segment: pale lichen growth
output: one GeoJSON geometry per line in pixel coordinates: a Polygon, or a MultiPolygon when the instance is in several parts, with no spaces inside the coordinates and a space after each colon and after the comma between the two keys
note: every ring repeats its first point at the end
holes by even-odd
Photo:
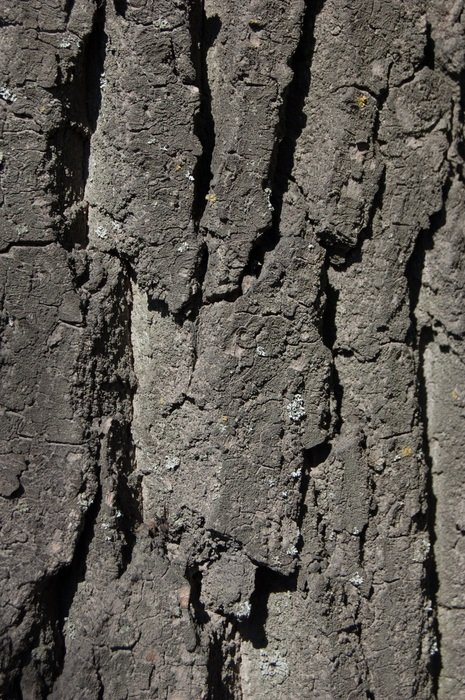
{"type": "Polygon", "coordinates": [[[301,394],[296,394],[292,400],[288,403],[287,408],[288,416],[290,420],[294,422],[298,422],[302,420],[306,415],[305,405],[304,400],[301,394]]]}
{"type": "Polygon", "coordinates": [[[102,239],[103,239],[107,238],[108,234],[108,232],[106,228],[100,225],[96,228],[95,232],[98,237],[102,239]]]}
{"type": "Polygon", "coordinates": [[[236,604],[233,608],[233,614],[238,620],[242,620],[247,619],[250,615],[251,611],[251,607],[250,602],[247,601],[236,604]]]}
{"type": "Polygon", "coordinates": [[[267,205],[268,209],[272,212],[274,211],[274,208],[271,201],[272,190],[268,187],[267,186],[264,190],[265,194],[267,198],[267,205]]]}
{"type": "Polygon", "coordinates": [[[350,583],[356,587],[358,587],[362,585],[364,581],[363,577],[361,576],[359,572],[357,572],[349,579],[350,583]]]}
{"type": "Polygon", "coordinates": [[[17,96],[8,88],[3,86],[4,87],[0,87],[0,98],[1,98],[8,103],[13,103],[17,100],[17,96]]]}

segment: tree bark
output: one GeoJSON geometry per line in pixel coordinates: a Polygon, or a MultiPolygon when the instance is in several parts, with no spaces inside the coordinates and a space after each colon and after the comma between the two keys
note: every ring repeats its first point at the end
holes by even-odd
{"type": "Polygon", "coordinates": [[[1,3],[2,82],[0,93],[3,144],[0,246],[2,395],[0,500],[2,537],[1,690],[7,699],[205,700],[465,698],[465,593],[464,408],[465,198],[463,164],[464,0],[286,0],[25,0],[1,3]]]}

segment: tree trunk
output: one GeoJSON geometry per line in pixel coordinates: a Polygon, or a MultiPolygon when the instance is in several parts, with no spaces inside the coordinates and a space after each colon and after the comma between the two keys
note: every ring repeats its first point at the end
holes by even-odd
{"type": "Polygon", "coordinates": [[[465,193],[463,175],[464,0],[286,0],[1,0],[3,83],[0,88],[3,142],[0,265],[2,312],[2,410],[0,500],[2,536],[1,684],[6,700],[144,700],[248,700],[465,698],[465,588],[464,413],[465,193]]]}

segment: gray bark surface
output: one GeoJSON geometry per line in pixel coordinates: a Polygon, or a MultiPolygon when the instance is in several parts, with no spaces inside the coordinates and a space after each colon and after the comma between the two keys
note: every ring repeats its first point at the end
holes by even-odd
{"type": "Polygon", "coordinates": [[[463,0],[247,0],[1,0],[1,162],[0,291],[1,350],[0,511],[1,536],[0,693],[8,700],[140,700],[465,699],[465,587],[464,352],[465,255],[464,120],[465,16],[463,0]]]}

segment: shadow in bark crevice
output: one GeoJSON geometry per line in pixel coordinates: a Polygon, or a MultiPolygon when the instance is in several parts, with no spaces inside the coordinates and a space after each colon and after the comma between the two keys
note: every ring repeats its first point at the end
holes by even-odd
{"type": "Polygon", "coordinates": [[[270,205],[272,209],[272,219],[271,226],[265,229],[252,246],[248,262],[243,271],[241,281],[246,276],[260,277],[266,255],[275,249],[280,239],[280,230],[283,200],[291,181],[297,143],[305,127],[307,119],[304,108],[311,84],[311,68],[315,44],[314,31],[316,20],[324,5],[324,0],[306,0],[300,38],[290,63],[293,74],[292,78],[282,95],[282,101],[275,133],[275,142],[271,156],[268,175],[263,185],[264,192],[269,192],[270,205]]]}
{"type": "Polygon", "coordinates": [[[124,18],[126,18],[126,14],[128,6],[127,0],[113,0],[116,14],[124,18]]]}
{"type": "Polygon", "coordinates": [[[249,617],[244,621],[237,623],[237,628],[242,638],[250,642],[254,648],[259,649],[266,648],[268,644],[268,640],[266,632],[266,624],[268,617],[268,607],[270,595],[276,593],[293,592],[297,590],[297,571],[288,575],[282,574],[265,566],[258,566],[255,575],[255,588],[250,599],[251,611],[249,617]]]}
{"type": "Polygon", "coordinates": [[[192,205],[192,217],[197,230],[207,204],[206,197],[209,191],[213,174],[211,168],[212,159],[215,146],[215,126],[212,108],[212,98],[208,75],[207,53],[214,43],[221,29],[222,24],[220,19],[217,15],[207,18],[203,0],[191,0],[189,15],[189,24],[191,36],[191,58],[195,71],[195,83],[199,90],[200,96],[200,106],[194,117],[194,132],[202,145],[202,151],[193,170],[194,184],[194,193],[192,205]]]}
{"type": "Polygon", "coordinates": [[[100,83],[104,68],[107,39],[105,31],[105,4],[101,4],[95,11],[91,33],[83,39],[82,46],[75,58],[73,69],[73,78],[62,75],[59,68],[57,86],[47,89],[61,104],[62,115],[60,125],[52,130],[48,138],[44,162],[53,175],[50,187],[53,196],[52,211],[55,215],[58,242],[69,252],[87,247],[89,236],[88,232],[87,205],[85,201],[85,189],[89,174],[89,165],[92,134],[96,131],[101,104],[101,87],[100,83]]]}
{"type": "Polygon", "coordinates": [[[428,533],[431,546],[425,565],[425,570],[422,583],[426,597],[430,598],[433,611],[432,626],[437,643],[437,649],[429,658],[429,668],[432,685],[433,698],[437,696],[442,665],[441,654],[441,635],[438,623],[438,607],[437,600],[439,588],[439,581],[434,548],[437,537],[436,532],[436,521],[437,499],[434,492],[433,477],[433,467],[428,428],[428,395],[427,378],[425,374],[425,354],[429,345],[437,342],[433,326],[418,326],[416,311],[420,297],[427,252],[434,249],[434,234],[445,225],[448,195],[452,182],[450,173],[443,187],[442,207],[430,217],[430,227],[419,233],[407,264],[405,273],[408,286],[410,321],[406,341],[418,354],[418,361],[416,387],[420,421],[423,429],[422,442],[422,449],[426,467],[425,486],[426,510],[418,513],[414,520],[414,524],[417,529],[428,533]]]}

